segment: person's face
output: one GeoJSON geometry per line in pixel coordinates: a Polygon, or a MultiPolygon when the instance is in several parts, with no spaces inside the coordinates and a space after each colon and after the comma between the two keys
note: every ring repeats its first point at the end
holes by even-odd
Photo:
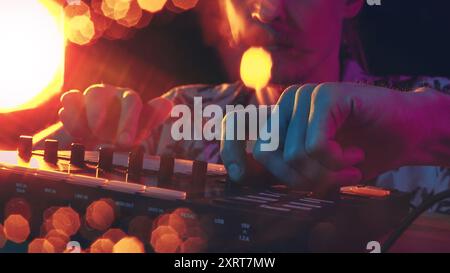
{"type": "Polygon", "coordinates": [[[341,37],[344,20],[356,16],[363,4],[363,0],[225,0],[225,9],[233,33],[233,37],[238,46],[244,48],[255,46],[262,46],[271,52],[274,63],[272,74],[272,82],[282,84],[289,84],[298,83],[308,78],[309,74],[320,68],[320,66],[329,64],[329,58],[338,59],[341,42],[341,37]]]}

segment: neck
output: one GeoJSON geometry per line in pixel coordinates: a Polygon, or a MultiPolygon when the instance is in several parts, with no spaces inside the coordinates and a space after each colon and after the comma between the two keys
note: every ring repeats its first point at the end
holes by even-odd
{"type": "Polygon", "coordinates": [[[319,62],[319,64],[312,68],[308,74],[304,78],[303,83],[317,83],[334,82],[338,82],[341,80],[340,77],[341,71],[339,55],[339,48],[332,53],[328,55],[323,61],[319,62]]]}

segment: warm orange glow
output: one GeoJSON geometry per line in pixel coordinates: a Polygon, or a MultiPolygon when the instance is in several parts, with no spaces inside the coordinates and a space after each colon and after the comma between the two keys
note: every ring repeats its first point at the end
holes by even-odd
{"type": "Polygon", "coordinates": [[[107,230],[111,226],[115,219],[114,202],[106,199],[93,202],[87,209],[86,212],[86,223],[92,228],[101,231],[107,230]]]}
{"type": "Polygon", "coordinates": [[[172,0],[172,1],[174,5],[175,6],[184,10],[188,10],[194,8],[197,4],[199,0],[172,0]]]}
{"type": "Polygon", "coordinates": [[[162,225],[153,230],[151,234],[150,243],[156,253],[175,253],[182,242],[176,230],[169,226],[162,225]]]}
{"type": "Polygon", "coordinates": [[[154,13],[155,13],[162,10],[166,4],[167,2],[167,0],[138,0],[138,3],[140,7],[144,10],[154,13]]]}
{"type": "Polygon", "coordinates": [[[0,112],[5,112],[36,107],[53,95],[59,92],[63,82],[65,44],[62,26],[62,8],[51,0],[10,1],[2,6],[2,14],[0,18],[0,33],[1,37],[0,52],[0,75],[2,87],[0,94],[0,112]]]}
{"type": "Polygon", "coordinates": [[[55,249],[51,242],[46,239],[34,239],[28,246],[28,253],[55,253],[55,249]]]}
{"type": "Polygon", "coordinates": [[[30,234],[30,228],[29,223],[23,216],[15,214],[8,216],[4,223],[4,231],[7,239],[15,243],[22,243],[27,240],[30,234]]]}
{"type": "Polygon", "coordinates": [[[125,237],[115,244],[113,248],[113,253],[144,253],[145,249],[143,243],[138,239],[135,237],[125,237]]]}
{"type": "Polygon", "coordinates": [[[251,48],[245,52],[242,58],[240,70],[242,80],[247,87],[252,88],[258,91],[262,89],[268,85],[271,78],[271,72],[273,63],[272,58],[269,52],[264,49],[259,47],[254,47],[256,48],[251,48]]]}

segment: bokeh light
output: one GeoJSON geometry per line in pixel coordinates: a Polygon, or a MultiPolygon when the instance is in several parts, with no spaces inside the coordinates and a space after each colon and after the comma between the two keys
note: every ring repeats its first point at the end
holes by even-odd
{"type": "Polygon", "coordinates": [[[85,45],[91,42],[95,35],[95,27],[93,22],[87,14],[79,15],[70,18],[66,18],[66,25],[65,32],[67,39],[73,43],[80,45],[85,45]]]}
{"type": "Polygon", "coordinates": [[[104,238],[100,238],[93,243],[90,248],[90,253],[111,253],[113,252],[114,242],[109,239],[104,238]]]}
{"type": "Polygon", "coordinates": [[[52,0],[23,0],[21,1],[10,1],[2,6],[2,14],[0,18],[0,33],[1,37],[0,52],[0,77],[2,81],[2,90],[0,94],[0,112],[7,112],[36,107],[59,91],[63,81],[65,44],[62,20],[62,9],[52,0]]]}
{"type": "Polygon", "coordinates": [[[272,58],[269,52],[264,49],[260,47],[252,47],[246,51],[243,55],[240,68],[241,78],[243,82],[247,87],[252,88],[256,90],[260,90],[267,86],[271,78],[271,72],[273,63],[272,58]]]}
{"type": "Polygon", "coordinates": [[[76,234],[80,228],[80,218],[78,213],[71,208],[69,207],[63,207],[56,210],[51,217],[50,224],[51,222],[51,227],[62,231],[69,236],[72,236],[76,234]]]}
{"type": "Polygon", "coordinates": [[[128,235],[123,231],[121,229],[115,228],[111,228],[113,229],[110,229],[106,232],[103,234],[102,238],[111,240],[114,244],[121,240],[122,239],[128,235]]]}
{"type": "Polygon", "coordinates": [[[113,253],[144,253],[145,249],[143,244],[138,238],[134,237],[124,237],[114,245],[113,249],[113,253]]]}
{"type": "Polygon", "coordinates": [[[10,215],[15,214],[17,214],[23,216],[26,220],[30,221],[31,219],[32,211],[31,213],[31,208],[27,201],[25,199],[21,198],[12,198],[7,202],[5,206],[5,210],[4,214],[6,218],[10,215]]]}
{"type": "Polygon", "coordinates": [[[138,0],[138,3],[139,5],[142,9],[152,13],[155,13],[160,11],[163,9],[167,2],[167,0],[138,0]]]}
{"type": "Polygon", "coordinates": [[[135,26],[139,23],[141,19],[143,14],[142,10],[137,2],[137,0],[133,0],[130,4],[128,11],[124,17],[118,20],[117,19],[117,23],[124,26],[129,28],[135,26]]]}
{"type": "Polygon", "coordinates": [[[152,231],[150,234],[150,244],[155,252],[160,253],[196,253],[204,251],[208,245],[205,237],[205,233],[202,229],[196,214],[189,209],[185,208],[178,208],[171,213],[162,215],[155,220],[154,226],[152,231]]]}
{"type": "Polygon", "coordinates": [[[28,246],[28,253],[55,253],[55,249],[51,242],[49,240],[41,238],[36,238],[38,239],[34,239],[28,246]]]}
{"type": "Polygon", "coordinates": [[[22,215],[14,214],[9,216],[8,216],[4,223],[4,231],[7,239],[15,243],[22,243],[26,241],[30,234],[30,226],[28,221],[22,215]]]}
{"type": "Polygon", "coordinates": [[[46,234],[45,239],[47,240],[53,245],[55,252],[60,253],[62,253],[65,249],[67,244],[70,240],[70,237],[62,230],[55,229],[51,230],[46,234]]]}
{"type": "Polygon", "coordinates": [[[172,0],[174,6],[181,9],[186,10],[192,9],[193,8],[198,4],[199,0],[172,0]]]}
{"type": "Polygon", "coordinates": [[[101,7],[103,14],[107,17],[115,20],[119,20],[125,18],[130,8],[132,0],[103,0],[101,7]]]}
{"type": "Polygon", "coordinates": [[[113,201],[109,199],[103,199],[94,202],[86,209],[86,223],[92,228],[101,231],[105,231],[111,226],[115,219],[115,205],[113,201]]]}

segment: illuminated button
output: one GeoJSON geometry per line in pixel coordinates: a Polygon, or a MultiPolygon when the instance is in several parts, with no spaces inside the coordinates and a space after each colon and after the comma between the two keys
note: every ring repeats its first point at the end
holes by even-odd
{"type": "Polygon", "coordinates": [[[105,171],[109,171],[112,170],[113,166],[113,160],[114,152],[113,148],[109,147],[102,147],[99,149],[98,168],[105,171]]]}
{"type": "Polygon", "coordinates": [[[45,141],[44,160],[49,163],[53,164],[57,164],[56,163],[58,159],[58,142],[57,140],[47,139],[45,141]]]}
{"type": "Polygon", "coordinates": [[[127,193],[138,193],[138,192],[142,193],[145,191],[145,187],[146,186],[132,183],[126,183],[119,181],[115,181],[111,180],[102,186],[106,189],[127,193]]]}
{"type": "Polygon", "coordinates": [[[30,136],[20,136],[18,147],[18,152],[19,156],[23,159],[27,159],[31,158],[32,154],[32,152],[33,138],[30,136]]]}
{"type": "Polygon", "coordinates": [[[175,200],[185,200],[186,198],[186,192],[179,191],[154,187],[146,187],[144,192],[143,195],[149,197],[162,199],[175,200]]]}
{"type": "Polygon", "coordinates": [[[388,196],[392,193],[388,190],[369,186],[349,186],[347,187],[342,187],[340,191],[342,192],[340,193],[346,194],[365,197],[374,197],[383,198],[388,196]]]}
{"type": "Polygon", "coordinates": [[[74,175],[72,174],[67,182],[73,184],[86,186],[91,187],[100,187],[106,184],[108,181],[105,179],[98,178],[80,175],[74,175]]]}
{"type": "Polygon", "coordinates": [[[84,165],[85,151],[85,147],[81,144],[76,143],[72,143],[71,147],[70,164],[78,166],[82,166],[84,165]]]}

